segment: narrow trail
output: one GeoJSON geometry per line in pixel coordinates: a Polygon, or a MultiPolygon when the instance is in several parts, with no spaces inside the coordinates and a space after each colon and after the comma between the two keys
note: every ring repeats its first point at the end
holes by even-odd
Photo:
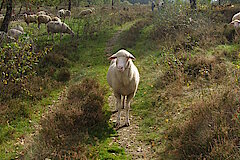
{"type": "MultiPolygon", "coordinates": [[[[141,120],[137,115],[133,115],[133,114],[130,108],[130,126],[128,127],[121,127],[125,122],[126,111],[124,110],[121,111],[121,116],[120,127],[117,131],[118,135],[117,137],[112,137],[112,143],[118,143],[121,147],[125,149],[126,154],[130,156],[133,159],[152,159],[151,146],[146,144],[146,143],[138,139],[138,135],[140,134],[139,124],[141,120]]],[[[119,31],[114,34],[114,35],[107,43],[105,51],[107,55],[108,56],[109,56],[113,53],[113,49],[121,34],[123,30],[119,30],[119,31]]],[[[108,97],[108,101],[110,108],[111,112],[115,110],[115,98],[113,94],[108,97]]],[[[115,122],[116,122],[117,117],[117,113],[115,113],[111,115],[110,121],[115,122]]]]}

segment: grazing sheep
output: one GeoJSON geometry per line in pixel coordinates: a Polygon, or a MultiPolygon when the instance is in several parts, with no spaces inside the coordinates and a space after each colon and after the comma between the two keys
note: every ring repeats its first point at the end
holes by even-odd
{"type": "Polygon", "coordinates": [[[57,17],[53,17],[52,20],[53,21],[57,21],[61,22],[61,19],[57,17]]]}
{"type": "Polygon", "coordinates": [[[54,33],[60,33],[60,40],[62,36],[62,33],[67,33],[72,35],[73,36],[74,36],[74,32],[72,31],[68,25],[63,22],[55,21],[49,21],[51,22],[47,23],[47,31],[49,36],[49,33],[52,33],[52,39],[53,41],[53,37],[54,33]]]}
{"type": "Polygon", "coordinates": [[[9,29],[7,35],[16,39],[17,41],[19,37],[19,36],[23,34],[24,33],[17,29],[12,28],[14,29],[9,29]]]}
{"type": "Polygon", "coordinates": [[[48,14],[44,11],[40,11],[36,13],[37,16],[42,15],[46,15],[48,14]]]}
{"type": "Polygon", "coordinates": [[[29,27],[29,23],[37,23],[37,15],[27,15],[25,12],[24,16],[24,20],[27,24],[29,27]]]}
{"type": "Polygon", "coordinates": [[[46,24],[52,20],[52,18],[50,16],[46,15],[39,15],[37,19],[38,21],[38,26],[39,30],[40,28],[41,23],[42,23],[46,24]]]}
{"type": "Polygon", "coordinates": [[[66,19],[64,18],[66,17],[70,17],[71,15],[71,11],[63,9],[62,9],[58,11],[58,17],[66,19]]]}
{"type": "Polygon", "coordinates": [[[229,24],[233,25],[236,32],[239,37],[240,35],[240,30],[239,32],[240,28],[240,20],[236,19],[229,24]]]}
{"type": "Polygon", "coordinates": [[[232,21],[236,20],[240,20],[240,11],[238,14],[237,12],[234,16],[233,14],[232,21]]]}
{"type": "Polygon", "coordinates": [[[16,27],[13,28],[16,29],[22,32],[23,34],[24,32],[24,31],[23,27],[18,24],[16,27]]]}
{"type": "Polygon", "coordinates": [[[0,46],[1,46],[3,42],[7,42],[8,43],[16,41],[16,39],[7,35],[5,32],[1,31],[0,32],[0,46]]]}
{"type": "Polygon", "coordinates": [[[121,49],[116,53],[109,58],[111,62],[107,75],[107,81],[111,88],[113,88],[114,94],[116,98],[116,107],[118,112],[117,123],[116,121],[116,126],[120,126],[120,122],[121,108],[124,108],[125,99],[126,97],[126,120],[125,125],[128,126],[130,125],[129,116],[130,102],[133,97],[134,97],[138,87],[139,81],[140,79],[138,70],[132,61],[133,60],[135,60],[135,58],[132,54],[127,51],[123,49],[121,49]],[[123,100],[122,102],[123,106],[121,106],[121,96],[123,100]]]}
{"type": "Polygon", "coordinates": [[[87,10],[82,10],[79,15],[79,16],[83,17],[84,16],[90,15],[93,11],[90,9],[85,9],[87,10]]]}

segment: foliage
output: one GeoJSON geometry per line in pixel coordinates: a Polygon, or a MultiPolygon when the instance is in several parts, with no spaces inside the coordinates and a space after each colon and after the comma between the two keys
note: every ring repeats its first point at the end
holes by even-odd
{"type": "Polygon", "coordinates": [[[180,5],[174,4],[169,4],[157,12],[154,16],[154,27],[150,36],[154,41],[159,41],[163,45],[167,47],[173,48],[177,51],[182,49],[185,50],[191,50],[195,47],[200,46],[207,46],[219,44],[223,43],[226,41],[223,35],[223,28],[219,20],[223,17],[220,12],[213,15],[213,13],[207,11],[203,12],[199,11],[194,12],[185,4],[180,5]],[[213,20],[213,17],[220,18],[217,20],[213,20]]]}
{"type": "Polygon", "coordinates": [[[237,89],[227,87],[219,92],[214,93],[210,96],[197,102],[197,103],[192,106],[193,110],[189,119],[185,123],[178,127],[172,129],[168,137],[171,143],[170,148],[174,150],[175,154],[181,159],[226,159],[230,157],[233,159],[238,159],[240,155],[239,154],[239,148],[237,147],[239,144],[239,123],[234,120],[234,115],[239,104],[239,94],[233,93],[237,89]]]}
{"type": "MultiPolygon", "coordinates": [[[[47,48],[43,51],[38,52],[34,52],[33,46],[32,44],[24,40],[18,43],[16,42],[5,44],[0,50],[1,55],[0,56],[0,60],[1,84],[1,91],[4,93],[7,88],[13,84],[17,85],[15,86],[20,86],[22,91],[19,92],[26,92],[26,90],[24,90],[24,83],[29,77],[30,76],[36,74],[35,70],[36,66],[39,62],[51,49],[52,48],[47,48]]],[[[12,98],[10,97],[4,97],[7,98],[12,98]]]]}

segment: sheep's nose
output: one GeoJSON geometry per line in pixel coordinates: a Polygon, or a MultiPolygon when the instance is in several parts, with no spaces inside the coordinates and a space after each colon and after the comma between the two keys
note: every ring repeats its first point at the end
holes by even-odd
{"type": "Polygon", "coordinates": [[[118,66],[118,70],[120,71],[123,71],[124,69],[124,67],[120,66],[118,66]]]}

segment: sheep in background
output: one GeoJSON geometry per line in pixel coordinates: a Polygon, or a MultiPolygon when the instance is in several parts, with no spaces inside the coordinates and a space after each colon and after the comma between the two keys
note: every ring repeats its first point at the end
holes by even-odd
{"type": "Polygon", "coordinates": [[[115,126],[119,126],[120,124],[121,109],[124,108],[125,99],[126,97],[126,120],[125,125],[128,126],[130,125],[129,116],[130,102],[133,97],[134,97],[137,90],[140,79],[138,70],[132,61],[133,60],[135,60],[135,58],[132,54],[127,51],[123,49],[121,49],[116,53],[109,58],[111,62],[107,75],[107,81],[111,88],[113,89],[115,98],[116,98],[116,106],[118,113],[117,121],[115,126]],[[121,97],[123,98],[122,103],[123,105],[121,107],[121,97]]]}
{"type": "Polygon", "coordinates": [[[26,13],[22,16],[24,16],[24,20],[27,24],[29,27],[29,23],[37,23],[37,15],[27,15],[26,13]]]}
{"type": "Polygon", "coordinates": [[[48,14],[44,11],[40,11],[36,13],[37,16],[42,15],[46,15],[48,14]]]}
{"type": "Polygon", "coordinates": [[[87,10],[82,10],[79,15],[81,17],[89,15],[94,12],[90,9],[85,9],[87,10]]]}
{"type": "Polygon", "coordinates": [[[240,35],[240,30],[239,32],[240,26],[240,20],[236,19],[229,24],[233,25],[236,32],[239,37],[240,35]]]}
{"type": "Polygon", "coordinates": [[[14,29],[9,29],[7,33],[7,35],[16,39],[17,41],[19,37],[19,36],[23,34],[24,33],[17,29],[12,28],[14,29]]]}
{"type": "Polygon", "coordinates": [[[39,30],[40,28],[41,23],[42,23],[46,24],[52,20],[52,18],[50,16],[46,15],[39,15],[37,19],[38,21],[38,26],[39,30]]]}
{"type": "Polygon", "coordinates": [[[233,15],[232,20],[233,21],[229,23],[232,25],[233,25],[236,32],[239,37],[240,35],[240,30],[239,32],[240,26],[240,12],[238,13],[234,15],[233,15]]]}
{"type": "Polygon", "coordinates": [[[60,9],[58,12],[58,17],[65,19],[66,17],[70,17],[71,15],[71,11],[63,9],[60,9]]]}
{"type": "Polygon", "coordinates": [[[60,40],[62,36],[62,33],[67,33],[72,35],[73,36],[74,36],[74,32],[72,31],[68,25],[63,22],[55,21],[51,21],[47,23],[47,28],[48,36],[51,32],[52,34],[52,39],[53,41],[53,37],[54,33],[60,33],[60,40]]]}
{"type": "Polygon", "coordinates": [[[18,25],[13,28],[14,29],[21,31],[23,34],[24,32],[24,30],[22,26],[18,24],[18,25]]]}
{"type": "Polygon", "coordinates": [[[0,46],[1,46],[3,42],[7,42],[8,43],[16,41],[16,39],[7,35],[8,34],[2,31],[0,31],[0,46]]]}
{"type": "Polygon", "coordinates": [[[61,19],[57,17],[52,17],[52,21],[57,21],[61,22],[61,19]]]}
{"type": "Polygon", "coordinates": [[[240,20],[240,11],[238,14],[237,12],[234,16],[233,14],[232,21],[236,20],[240,20]]]}

